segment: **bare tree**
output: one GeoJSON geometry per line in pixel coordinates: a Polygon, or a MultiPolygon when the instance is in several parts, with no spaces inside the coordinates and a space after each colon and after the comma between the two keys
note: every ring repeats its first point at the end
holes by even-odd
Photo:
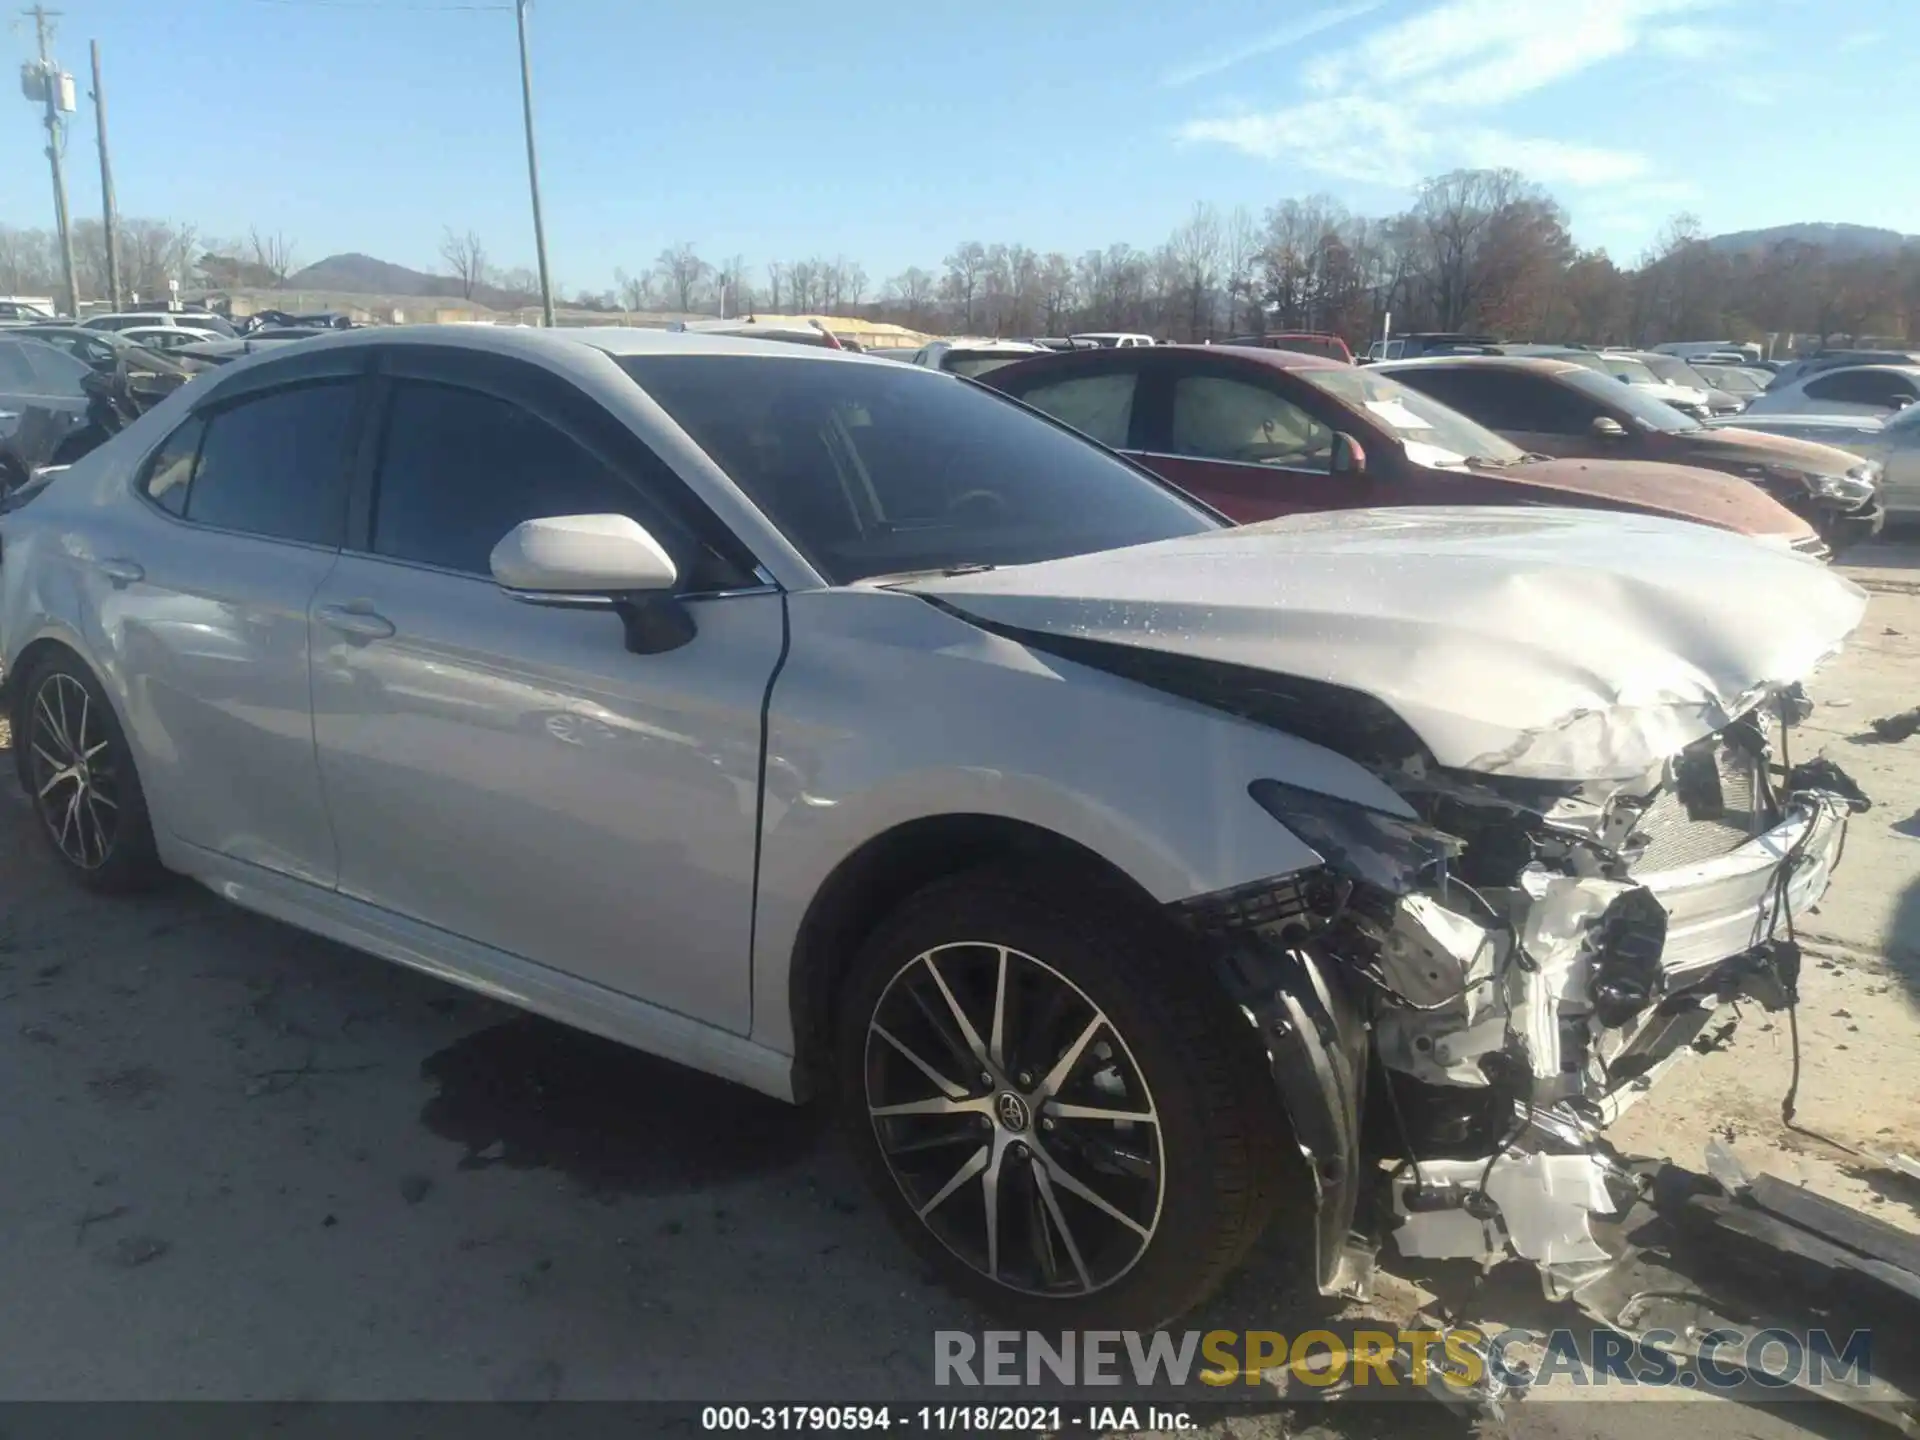
{"type": "Polygon", "coordinates": [[[699,256],[690,242],[682,242],[661,252],[654,263],[669,302],[679,312],[688,313],[694,310],[696,295],[713,268],[699,256]]]}
{"type": "Polygon", "coordinates": [[[779,262],[770,262],[767,267],[769,290],[770,309],[776,313],[781,311],[783,292],[787,276],[787,267],[779,262]]]}
{"type": "Polygon", "coordinates": [[[968,241],[959,245],[945,260],[947,274],[944,287],[949,300],[957,308],[963,331],[970,331],[974,328],[975,305],[987,261],[986,249],[979,241],[968,241]]]}
{"type": "Polygon", "coordinates": [[[637,277],[629,275],[622,269],[616,268],[614,275],[617,295],[620,305],[627,311],[648,311],[654,306],[650,276],[642,275],[637,277]]]}
{"type": "Polygon", "coordinates": [[[1218,283],[1223,246],[1221,225],[1217,210],[1211,205],[1202,203],[1196,205],[1188,222],[1173,234],[1169,246],[1185,310],[1185,323],[1189,339],[1197,340],[1213,334],[1213,294],[1218,283]]]}
{"type": "Polygon", "coordinates": [[[257,227],[250,230],[247,246],[248,253],[253,264],[268,277],[273,288],[282,288],[290,275],[298,266],[295,245],[282,233],[277,231],[265,236],[257,227]]]}
{"type": "Polygon", "coordinates": [[[440,255],[447,265],[452,276],[459,284],[462,297],[471,299],[476,289],[485,284],[489,272],[487,259],[481,240],[473,230],[458,235],[449,227],[444,234],[440,255]]]}
{"type": "Polygon", "coordinates": [[[887,281],[883,295],[883,303],[898,308],[909,328],[918,328],[927,322],[937,291],[937,279],[931,273],[919,267],[911,267],[887,281]]]}
{"type": "Polygon", "coordinates": [[[1265,330],[1257,297],[1260,250],[1260,232],[1250,211],[1243,205],[1236,206],[1226,219],[1222,231],[1222,274],[1226,299],[1226,329],[1229,335],[1241,332],[1240,316],[1245,310],[1246,328],[1257,333],[1265,330]]]}

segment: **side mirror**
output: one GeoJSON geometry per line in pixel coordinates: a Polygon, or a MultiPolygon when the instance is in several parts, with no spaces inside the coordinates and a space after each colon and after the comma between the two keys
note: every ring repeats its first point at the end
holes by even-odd
{"type": "Polygon", "coordinates": [[[489,558],[493,579],[509,596],[524,603],[557,608],[612,608],[624,621],[627,649],[638,654],[662,653],[688,643],[696,633],[691,614],[672,592],[679,576],[674,561],[644,527],[629,517],[607,513],[540,518],[521,523],[496,545],[489,558]]]}
{"type": "Polygon", "coordinates": [[[1590,427],[1592,435],[1602,439],[1617,440],[1626,438],[1628,432],[1618,421],[1609,416],[1602,415],[1594,417],[1590,427]]]}
{"type": "Polygon", "coordinates": [[[1355,437],[1345,432],[1335,432],[1332,437],[1329,470],[1334,474],[1359,475],[1365,471],[1367,461],[1364,449],[1355,437]]]}

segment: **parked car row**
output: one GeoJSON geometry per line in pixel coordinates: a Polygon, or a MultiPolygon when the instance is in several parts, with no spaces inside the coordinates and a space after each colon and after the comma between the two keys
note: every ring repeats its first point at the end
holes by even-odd
{"type": "Polygon", "coordinates": [[[993,369],[982,380],[1129,456],[1243,524],[1283,514],[1385,505],[1554,503],[1668,515],[1767,537],[1808,552],[1836,552],[1877,531],[1881,523],[1877,463],[1810,441],[1707,427],[1585,362],[1556,357],[1444,356],[1355,367],[1295,351],[1218,346],[1171,346],[1133,352],[1089,351],[1026,359],[993,369]]]}

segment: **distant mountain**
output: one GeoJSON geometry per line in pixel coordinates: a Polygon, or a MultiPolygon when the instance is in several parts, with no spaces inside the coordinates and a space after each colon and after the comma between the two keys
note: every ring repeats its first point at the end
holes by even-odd
{"type": "Polygon", "coordinates": [[[292,274],[285,283],[286,288],[336,291],[374,295],[429,296],[458,293],[458,283],[449,277],[431,275],[360,253],[347,253],[329,256],[292,274]]]}
{"type": "MultiPolygon", "coordinates": [[[[450,276],[429,274],[356,252],[329,256],[290,275],[282,288],[389,297],[461,297],[460,281],[450,276]]],[[[471,299],[489,308],[508,309],[527,303],[531,297],[523,293],[488,285],[476,286],[471,299]]]]}
{"type": "Polygon", "coordinates": [[[1881,255],[1896,251],[1908,243],[1920,243],[1920,236],[1911,236],[1889,229],[1845,223],[1801,222],[1758,229],[1733,232],[1711,237],[1706,242],[1712,249],[1731,254],[1760,253],[1779,243],[1788,241],[1823,247],[1835,258],[1881,255]]]}

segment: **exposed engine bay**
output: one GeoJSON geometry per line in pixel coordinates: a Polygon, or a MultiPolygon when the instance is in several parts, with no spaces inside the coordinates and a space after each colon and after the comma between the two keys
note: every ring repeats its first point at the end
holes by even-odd
{"type": "MultiPolygon", "coordinates": [[[[1547,1267],[1607,1260],[1588,1234],[1587,1214],[1616,1212],[1627,1200],[1599,1135],[1672,1063],[1713,1041],[1736,999],[1778,1010],[1796,1000],[1799,959],[1793,921],[1821,898],[1842,849],[1847,816],[1867,801],[1828,761],[1788,768],[1785,729],[1808,713],[1802,692],[1792,685],[1632,781],[1580,785],[1458,773],[1408,757],[1380,771],[1420,816],[1412,822],[1271,781],[1254,782],[1252,796],[1325,858],[1325,868],[1249,893],[1189,904],[1185,917],[1235,945],[1243,996],[1276,978],[1298,989],[1298,967],[1317,970],[1322,987],[1348,990],[1354,1017],[1278,1015],[1292,1041],[1304,1025],[1321,1030],[1328,1054],[1355,1046],[1341,1031],[1358,1022],[1373,1063],[1361,1073],[1343,1163],[1361,1162],[1345,1201],[1362,1209],[1366,1155],[1394,1155],[1390,1222],[1401,1253],[1422,1258],[1493,1258],[1508,1250],[1547,1267]],[[1296,953],[1285,965],[1259,954],[1276,948],[1296,953]]],[[[1355,1264],[1322,1246],[1321,1283],[1332,1290],[1354,1284],[1355,1264]]],[[[1325,1188],[1327,1156],[1311,1156],[1325,1188]]],[[[1290,1112],[1305,1099],[1289,1089],[1290,1112]]]]}

